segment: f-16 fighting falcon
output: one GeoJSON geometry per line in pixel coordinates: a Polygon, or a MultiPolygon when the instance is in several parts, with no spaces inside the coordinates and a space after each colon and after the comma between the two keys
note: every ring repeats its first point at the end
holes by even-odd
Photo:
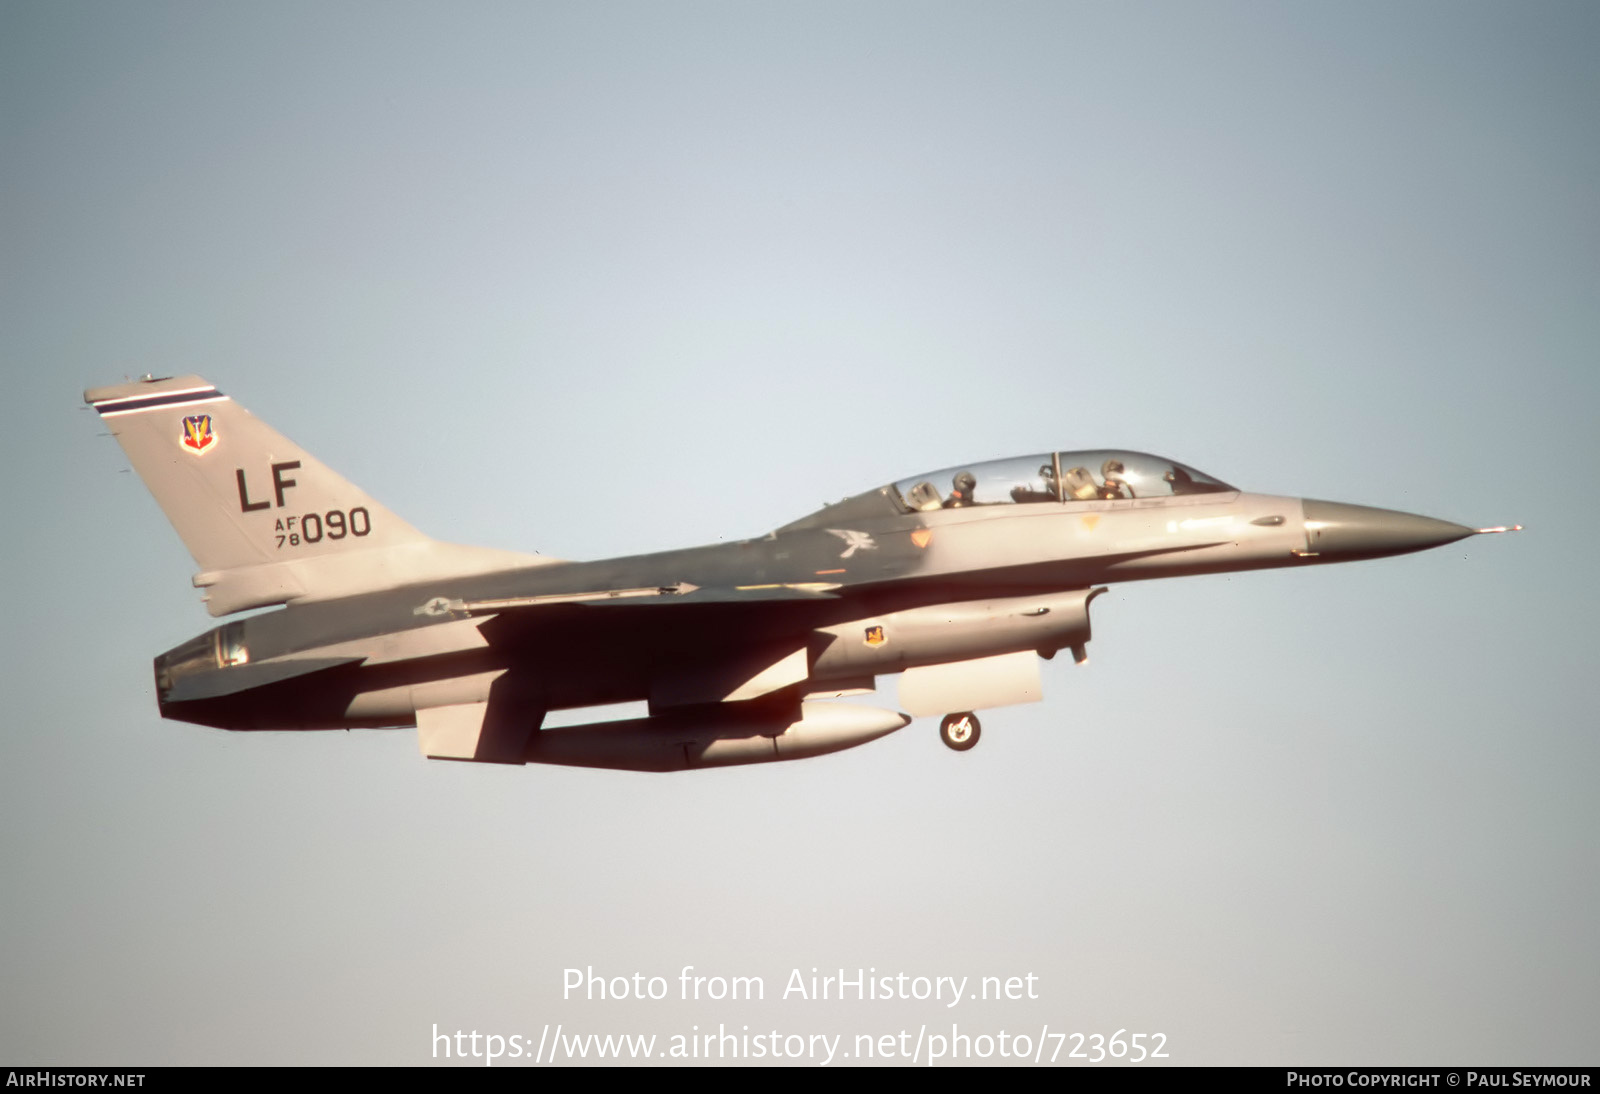
{"type": "Polygon", "coordinates": [[[904,727],[913,717],[942,716],[941,739],[956,751],[974,747],[981,731],[975,711],[1040,699],[1040,663],[1067,649],[1082,664],[1090,634],[1090,605],[1108,583],[1376,558],[1438,547],[1477,533],[1504,532],[1345,503],[1251,494],[1168,458],[1129,451],[1062,451],[953,466],[850,496],[757,539],[584,563],[452,544],[428,538],[197,376],[133,381],[85,392],[199,565],[194,579],[212,616],[282,605],[210,630],[154,659],[160,713],[169,718],[234,730],[416,727],[421,754],[435,759],[663,771],[805,758],[856,746],[904,727]],[[541,729],[548,711],[647,701],[648,718],[541,729]],[[877,675],[898,673],[903,711],[829,700],[873,692],[877,675]]]}

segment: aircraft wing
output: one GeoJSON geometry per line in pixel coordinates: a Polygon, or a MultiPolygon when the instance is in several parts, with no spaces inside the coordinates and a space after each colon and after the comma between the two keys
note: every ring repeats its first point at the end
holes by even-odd
{"type": "Polygon", "coordinates": [[[799,583],[717,587],[700,587],[685,582],[676,585],[566,592],[516,597],[468,599],[433,598],[414,610],[415,614],[437,616],[509,612],[568,605],[591,607],[615,606],[638,607],[657,605],[705,605],[716,604],[753,605],[781,602],[813,602],[835,599],[839,585],[831,583],[799,583]]]}
{"type": "MultiPolygon", "coordinates": [[[[658,598],[637,602],[641,604],[741,604],[752,605],[777,602],[811,602],[836,599],[839,585],[828,583],[806,583],[802,584],[775,584],[717,587],[692,587],[688,591],[666,598],[658,598]]],[[[615,604],[616,600],[592,601],[594,605],[615,604]]]]}

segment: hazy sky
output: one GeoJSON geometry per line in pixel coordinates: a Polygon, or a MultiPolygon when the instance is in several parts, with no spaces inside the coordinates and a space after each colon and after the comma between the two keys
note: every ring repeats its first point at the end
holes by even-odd
{"type": "Polygon", "coordinates": [[[0,631],[0,1060],[68,1064],[430,1062],[433,1028],[503,1034],[753,1032],[856,1034],[1161,1033],[1174,1063],[1596,1063],[1600,1012],[1600,748],[1594,715],[1600,290],[1600,10],[1592,4],[112,4],[0,2],[0,413],[8,621],[0,631]],[[1474,525],[1524,522],[1530,531],[1376,563],[1117,586],[1096,602],[1090,664],[1049,663],[1043,704],[989,712],[979,748],[952,754],[929,719],[860,749],[810,761],[670,776],[425,763],[410,732],[238,735],[158,719],[149,659],[208,626],[178,540],[81,397],[81,389],[144,374],[201,373],[420,528],[441,538],[585,559],[759,534],[841,496],[935,467],[1054,448],[1124,447],[1164,453],[1247,489],[1398,508],[1474,525]],[[780,997],[792,969],[1037,979],[1031,1001],[835,1002],[780,997]],[[563,969],[664,977],[674,998],[648,1003],[562,1000],[563,969]],[[766,1000],[680,1002],[679,969],[765,978],[766,1000]]]}

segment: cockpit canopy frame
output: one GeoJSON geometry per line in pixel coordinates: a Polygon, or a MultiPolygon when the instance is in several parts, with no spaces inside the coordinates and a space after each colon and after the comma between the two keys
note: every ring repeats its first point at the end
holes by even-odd
{"type": "Polygon", "coordinates": [[[1154,499],[1201,494],[1233,492],[1237,489],[1189,466],[1159,456],[1126,450],[1079,450],[1008,458],[957,466],[896,481],[884,491],[903,512],[922,512],[942,509],[1047,502],[1065,503],[1130,499],[1154,499]]]}

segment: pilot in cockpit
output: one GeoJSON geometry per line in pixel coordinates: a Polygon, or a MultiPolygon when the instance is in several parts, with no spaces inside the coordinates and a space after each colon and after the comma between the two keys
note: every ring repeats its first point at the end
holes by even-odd
{"type": "Polygon", "coordinates": [[[976,504],[974,497],[974,493],[976,486],[976,479],[972,472],[964,470],[955,475],[952,480],[953,488],[952,492],[943,504],[943,508],[959,508],[976,504]]]}
{"type": "Polygon", "coordinates": [[[1102,475],[1104,482],[1100,492],[1101,497],[1106,500],[1123,499],[1132,496],[1132,492],[1123,476],[1125,469],[1121,461],[1113,458],[1105,461],[1102,467],[1102,475]]]}

